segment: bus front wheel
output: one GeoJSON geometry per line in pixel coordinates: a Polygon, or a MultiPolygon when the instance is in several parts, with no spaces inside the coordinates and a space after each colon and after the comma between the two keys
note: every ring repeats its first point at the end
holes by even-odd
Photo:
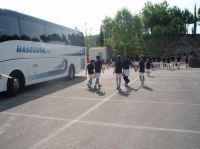
{"type": "Polygon", "coordinates": [[[68,76],[70,80],[74,78],[75,76],[75,70],[74,65],[72,65],[69,67],[69,71],[68,76]]]}
{"type": "Polygon", "coordinates": [[[23,77],[18,73],[11,73],[10,78],[8,78],[7,87],[7,92],[9,96],[16,96],[20,90],[23,86],[23,77]]]}

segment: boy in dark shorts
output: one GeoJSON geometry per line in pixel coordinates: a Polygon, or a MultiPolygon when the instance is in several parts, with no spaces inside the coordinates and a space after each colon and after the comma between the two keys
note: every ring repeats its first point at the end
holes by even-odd
{"type": "Polygon", "coordinates": [[[162,58],[163,64],[163,69],[165,69],[166,65],[166,58],[164,57],[162,58]]]}
{"type": "Polygon", "coordinates": [[[173,56],[171,56],[171,60],[170,64],[173,69],[174,69],[175,65],[175,57],[173,56]]]}
{"type": "Polygon", "coordinates": [[[100,59],[100,56],[97,56],[96,59],[97,59],[95,63],[95,76],[96,80],[94,88],[95,90],[97,85],[98,85],[98,89],[100,89],[102,85],[101,86],[99,80],[101,75],[101,71],[104,72],[102,69],[102,63],[100,59]]]}
{"type": "Polygon", "coordinates": [[[170,69],[170,57],[167,57],[167,69],[170,69]]]}
{"type": "Polygon", "coordinates": [[[189,57],[187,56],[186,55],[185,61],[186,65],[186,69],[188,69],[189,65],[188,66],[189,61],[189,57]]]}
{"type": "Polygon", "coordinates": [[[91,88],[92,86],[92,79],[94,79],[94,64],[93,60],[90,60],[90,63],[87,65],[86,70],[86,76],[88,72],[89,79],[87,84],[88,88],[91,88]]]}
{"type": "Polygon", "coordinates": [[[177,63],[176,61],[177,65],[177,69],[180,69],[180,63],[181,57],[179,55],[177,58],[177,63]]]}
{"type": "Polygon", "coordinates": [[[151,63],[149,59],[148,58],[146,64],[147,76],[150,77],[150,75],[151,63]]]}
{"type": "Polygon", "coordinates": [[[123,65],[122,61],[121,56],[118,56],[117,59],[117,61],[116,61],[113,74],[115,73],[116,77],[116,82],[117,88],[116,86],[117,90],[121,90],[121,79],[123,72],[123,65]]]}
{"type": "Polygon", "coordinates": [[[129,67],[131,65],[132,65],[131,61],[130,61],[128,56],[124,58],[126,59],[123,60],[123,67],[124,69],[123,78],[125,82],[125,87],[128,87],[128,83],[130,82],[129,78],[128,78],[130,74],[129,67]]]}
{"type": "Polygon", "coordinates": [[[142,56],[141,55],[139,65],[139,69],[140,77],[141,85],[144,85],[145,77],[144,78],[145,68],[145,63],[142,56]]]}

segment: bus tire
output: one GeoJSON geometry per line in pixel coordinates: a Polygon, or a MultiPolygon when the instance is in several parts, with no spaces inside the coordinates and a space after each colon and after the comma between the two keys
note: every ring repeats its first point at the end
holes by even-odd
{"type": "Polygon", "coordinates": [[[75,76],[75,69],[74,65],[70,65],[69,70],[68,77],[71,81],[75,76]]]}
{"type": "Polygon", "coordinates": [[[19,93],[20,89],[22,89],[24,86],[24,81],[25,83],[23,75],[19,72],[16,71],[16,72],[11,73],[10,77],[12,78],[8,78],[7,87],[7,92],[9,96],[15,96],[19,93]]]}

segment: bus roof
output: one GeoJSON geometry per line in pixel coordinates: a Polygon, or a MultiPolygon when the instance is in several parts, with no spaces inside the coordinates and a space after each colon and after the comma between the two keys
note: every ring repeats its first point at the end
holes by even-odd
{"type": "Polygon", "coordinates": [[[14,11],[13,10],[3,9],[0,8],[0,15],[5,15],[19,18],[35,22],[36,23],[38,23],[50,26],[56,26],[62,29],[63,28],[67,29],[66,28],[73,31],[74,32],[76,32],[83,33],[74,29],[71,29],[71,28],[60,25],[44,20],[28,15],[14,11]]]}

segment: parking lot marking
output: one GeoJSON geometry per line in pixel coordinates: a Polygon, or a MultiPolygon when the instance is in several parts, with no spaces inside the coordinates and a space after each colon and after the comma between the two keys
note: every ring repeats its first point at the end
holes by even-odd
{"type": "Polygon", "coordinates": [[[196,134],[200,135],[200,131],[198,130],[194,130],[180,129],[166,128],[154,127],[142,126],[126,125],[120,124],[110,123],[100,122],[84,121],[79,121],[80,123],[84,123],[94,125],[108,126],[113,127],[125,128],[134,129],[144,130],[159,131],[170,132],[181,133],[185,133],[196,134]]]}
{"type": "Polygon", "coordinates": [[[60,96],[49,95],[35,94],[24,94],[23,96],[39,97],[43,96],[42,97],[56,98],[67,99],[76,99],[80,100],[78,99],[82,100],[86,100],[99,101],[104,99],[92,98],[79,97],[71,96],[66,97],[60,96]]]}
{"type": "MultiPolygon", "coordinates": [[[[66,125],[65,125],[67,128],[71,126],[72,124],[77,123],[82,123],[92,125],[97,125],[101,126],[114,127],[130,129],[146,130],[155,131],[171,132],[180,133],[200,134],[200,131],[198,130],[179,129],[168,128],[154,127],[142,126],[138,126],[122,124],[111,123],[103,122],[99,122],[89,121],[73,119],[58,118],[54,117],[41,116],[29,114],[25,114],[9,112],[2,112],[0,113],[5,114],[19,116],[34,118],[44,119],[51,120],[59,121],[70,122],[66,125]]],[[[50,139],[48,138],[49,139],[44,142],[44,141],[41,143],[36,145],[31,148],[35,148],[40,146],[38,145],[42,145],[42,143],[44,143],[50,139]]]]}
{"type": "Polygon", "coordinates": [[[173,92],[171,93],[176,92],[186,92],[195,93],[199,93],[199,88],[195,89],[197,90],[191,90],[193,91],[186,89],[162,89],[156,88],[152,88],[153,91],[157,91],[166,92],[173,92]]]}
{"type": "MultiPolygon", "coordinates": [[[[54,138],[64,131],[68,128],[72,126],[72,125],[76,123],[82,119],[86,116],[88,115],[99,107],[103,104],[109,100],[115,95],[118,93],[116,92],[113,93],[107,97],[105,98],[95,105],[87,110],[87,111],[83,113],[72,121],[71,121],[62,127],[58,129],[53,133],[48,136],[35,144],[30,148],[33,149],[37,148],[43,144],[54,138]]],[[[137,78],[139,77],[136,78],[130,82],[130,84],[139,79],[137,78]]]]}
{"type": "Polygon", "coordinates": [[[155,101],[149,101],[137,100],[123,99],[112,99],[109,101],[116,102],[120,101],[124,102],[123,101],[127,102],[131,102],[135,103],[133,102],[137,103],[152,104],[161,104],[176,105],[182,105],[185,106],[183,105],[188,106],[200,106],[200,103],[187,103],[183,102],[185,103],[177,102],[169,102],[155,101]]]}
{"type": "Polygon", "coordinates": [[[48,120],[63,121],[70,122],[68,121],[73,121],[73,119],[66,119],[54,117],[43,116],[31,114],[26,114],[18,113],[3,111],[5,112],[0,112],[3,114],[12,115],[17,116],[21,116],[31,118],[44,119],[48,120]]]}

